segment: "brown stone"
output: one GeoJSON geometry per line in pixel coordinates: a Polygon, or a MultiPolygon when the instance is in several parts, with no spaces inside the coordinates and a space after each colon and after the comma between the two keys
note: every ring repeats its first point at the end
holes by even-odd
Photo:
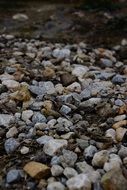
{"type": "Polygon", "coordinates": [[[29,175],[33,178],[37,179],[48,178],[46,177],[50,176],[50,168],[46,165],[38,162],[32,161],[28,163],[24,166],[23,170],[29,175]]]}
{"type": "Polygon", "coordinates": [[[127,125],[127,120],[123,120],[118,122],[114,124],[113,124],[112,128],[116,129],[120,127],[122,127],[127,125]]]}

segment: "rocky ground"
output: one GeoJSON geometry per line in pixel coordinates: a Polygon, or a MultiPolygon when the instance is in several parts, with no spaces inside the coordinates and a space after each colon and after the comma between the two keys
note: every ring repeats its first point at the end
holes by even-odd
{"type": "Polygon", "coordinates": [[[127,91],[127,42],[124,38],[121,43],[109,49],[99,48],[94,48],[88,44],[82,42],[78,44],[49,43],[40,40],[16,38],[12,35],[1,35],[0,38],[0,101],[0,189],[21,190],[113,190],[127,190],[127,91]]]}

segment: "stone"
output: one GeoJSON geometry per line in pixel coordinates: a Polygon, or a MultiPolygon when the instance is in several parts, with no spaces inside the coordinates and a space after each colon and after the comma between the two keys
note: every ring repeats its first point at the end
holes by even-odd
{"type": "Polygon", "coordinates": [[[0,114],[0,126],[10,127],[9,126],[10,124],[14,122],[14,116],[7,114],[0,114]]]}
{"type": "Polygon", "coordinates": [[[45,89],[42,87],[31,85],[30,85],[29,89],[33,94],[38,95],[44,95],[45,93],[45,89]]]}
{"type": "Polygon", "coordinates": [[[115,101],[115,105],[118,106],[123,106],[124,104],[124,102],[122,100],[118,99],[116,100],[115,101]]]}
{"type": "Polygon", "coordinates": [[[105,162],[107,162],[109,157],[108,152],[107,150],[102,150],[94,154],[94,156],[92,160],[92,165],[97,167],[101,167],[100,168],[104,166],[105,162]]]}
{"type": "Polygon", "coordinates": [[[20,21],[24,21],[28,20],[28,16],[25,14],[18,13],[12,16],[14,17],[11,17],[15,20],[20,21]]]}
{"type": "Polygon", "coordinates": [[[89,141],[88,140],[80,139],[76,139],[76,141],[79,147],[84,150],[85,149],[89,146],[89,141]]]}
{"type": "Polygon", "coordinates": [[[76,81],[76,77],[72,75],[69,73],[65,73],[60,76],[61,82],[63,85],[63,86],[67,86],[71,84],[76,81]]]}
{"type": "MultiPolygon", "coordinates": [[[[51,81],[48,81],[43,83],[43,87],[45,91],[45,94],[52,95],[56,93],[56,91],[54,85],[51,81]]],[[[40,81],[39,86],[41,86],[41,82],[40,81]]]]}
{"type": "Polygon", "coordinates": [[[72,167],[73,167],[75,163],[77,160],[77,154],[69,150],[67,150],[63,149],[62,153],[64,154],[60,156],[60,162],[61,164],[64,168],[69,166],[72,167]]]}
{"type": "Polygon", "coordinates": [[[116,75],[112,78],[112,82],[115,84],[121,84],[125,82],[126,79],[127,78],[121,75],[118,74],[116,75]]]}
{"type": "Polygon", "coordinates": [[[125,128],[120,127],[116,129],[116,140],[119,142],[121,142],[123,138],[127,131],[127,129],[125,128]]]}
{"type": "Polygon", "coordinates": [[[87,190],[91,190],[91,183],[88,177],[84,174],[78,174],[80,175],[76,175],[76,176],[69,179],[66,184],[67,184],[68,189],[71,190],[84,190],[82,189],[87,190]]]}
{"type": "Polygon", "coordinates": [[[56,177],[62,175],[63,172],[63,168],[61,166],[57,165],[53,165],[51,168],[51,172],[52,176],[56,177]]]}
{"type": "Polygon", "coordinates": [[[51,136],[43,135],[45,136],[40,137],[36,140],[38,144],[43,145],[47,143],[52,139],[54,138],[51,136]]]}
{"type": "Polygon", "coordinates": [[[72,75],[77,76],[75,77],[83,78],[83,77],[86,73],[88,70],[88,68],[86,66],[78,65],[75,64],[74,66],[73,64],[74,68],[72,71],[72,75]]]}
{"type": "Polygon", "coordinates": [[[119,151],[118,150],[118,154],[122,160],[123,159],[126,157],[127,157],[127,147],[126,147],[122,145],[121,146],[121,147],[119,151]]]}
{"type": "Polygon", "coordinates": [[[118,127],[123,127],[127,125],[127,120],[123,120],[118,122],[117,122],[114,124],[113,124],[112,128],[115,129],[120,128],[118,127]]]}
{"type": "Polygon", "coordinates": [[[14,80],[5,80],[1,83],[4,85],[9,89],[18,89],[20,86],[19,82],[18,82],[14,80]]]}
{"type": "Polygon", "coordinates": [[[97,151],[97,148],[95,146],[91,145],[87,147],[84,151],[84,156],[86,160],[88,160],[92,159],[94,155],[97,151]]]}
{"type": "Polygon", "coordinates": [[[50,183],[47,187],[47,190],[65,190],[65,187],[62,183],[58,182],[54,182],[50,183]]]}
{"type": "Polygon", "coordinates": [[[126,115],[124,113],[123,115],[119,115],[114,118],[114,121],[117,122],[121,121],[126,119],[126,115]]]}
{"type": "Polygon", "coordinates": [[[52,139],[46,143],[43,148],[43,150],[46,154],[50,156],[54,156],[56,153],[60,151],[60,149],[64,148],[65,146],[66,148],[68,143],[67,140],[56,139],[52,139]]]}
{"type": "Polygon", "coordinates": [[[113,62],[110,60],[105,58],[101,58],[100,60],[101,62],[101,66],[104,67],[112,67],[113,66],[113,62]]]}
{"type": "Polygon", "coordinates": [[[13,153],[19,146],[20,144],[17,140],[13,138],[10,138],[6,140],[4,146],[6,153],[9,154],[13,153]]]}
{"type": "Polygon", "coordinates": [[[84,161],[82,162],[77,162],[76,165],[76,169],[78,172],[79,173],[84,173],[89,179],[92,183],[94,183],[100,179],[100,174],[97,170],[96,172],[93,167],[86,163],[88,162],[84,161]]]}
{"type": "Polygon", "coordinates": [[[56,48],[58,49],[54,49],[53,52],[53,57],[60,59],[69,58],[71,53],[69,49],[62,49],[56,48]]]}
{"type": "Polygon", "coordinates": [[[109,138],[112,138],[115,143],[116,141],[116,131],[113,129],[112,128],[108,129],[105,133],[105,136],[109,138]]]}
{"type": "Polygon", "coordinates": [[[7,183],[13,183],[19,181],[21,178],[20,170],[14,169],[11,170],[7,173],[6,180],[7,183]]]}
{"type": "Polygon", "coordinates": [[[70,113],[71,112],[71,108],[69,106],[63,105],[62,106],[60,110],[60,114],[61,113],[64,115],[66,115],[70,113]]]}
{"type": "Polygon", "coordinates": [[[121,186],[122,188],[122,190],[126,190],[127,188],[127,178],[126,180],[122,173],[121,169],[117,170],[119,169],[112,169],[105,174],[103,176],[101,180],[101,183],[104,190],[113,190],[111,189],[116,190],[121,190],[121,186]]]}
{"type": "Polygon", "coordinates": [[[27,174],[33,178],[38,179],[46,178],[50,176],[50,168],[46,165],[38,162],[32,161],[29,162],[25,165],[23,169],[27,174]]]}
{"type": "Polygon", "coordinates": [[[64,175],[69,179],[77,175],[78,175],[78,173],[75,169],[70,167],[66,167],[63,172],[64,175]]]}
{"type": "Polygon", "coordinates": [[[15,126],[11,128],[10,128],[8,132],[6,134],[6,138],[10,138],[16,136],[18,133],[18,131],[16,127],[15,126]]]}
{"type": "Polygon", "coordinates": [[[46,117],[39,112],[35,112],[32,118],[32,121],[35,125],[37,123],[41,123],[46,122],[46,117]]]}
{"type": "Polygon", "coordinates": [[[122,164],[122,162],[119,156],[115,154],[110,154],[109,157],[108,163],[107,161],[104,165],[104,170],[107,172],[111,170],[112,169],[116,169],[116,168],[120,169],[122,164]]]}
{"type": "Polygon", "coordinates": [[[91,96],[91,91],[87,89],[83,89],[85,90],[81,91],[80,95],[81,99],[82,100],[89,99],[91,96]]]}
{"type": "Polygon", "coordinates": [[[23,146],[20,151],[22,155],[23,154],[24,155],[29,153],[29,148],[25,146],[23,146]]]}
{"type": "Polygon", "coordinates": [[[88,108],[86,109],[90,108],[88,109],[93,109],[94,107],[102,102],[102,99],[100,98],[91,98],[88,100],[84,101],[79,104],[79,108],[81,109],[88,108]]]}
{"type": "Polygon", "coordinates": [[[80,93],[81,91],[81,85],[77,82],[75,82],[66,87],[66,89],[70,91],[71,92],[75,92],[80,93]]]}
{"type": "Polygon", "coordinates": [[[22,112],[22,120],[26,121],[30,119],[33,115],[34,114],[32,110],[26,110],[22,112]]]}

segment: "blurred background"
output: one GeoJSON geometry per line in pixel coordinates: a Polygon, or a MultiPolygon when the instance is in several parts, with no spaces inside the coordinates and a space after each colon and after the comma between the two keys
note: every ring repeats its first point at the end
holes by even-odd
{"type": "Polygon", "coordinates": [[[7,34],[13,34],[17,36],[31,38],[40,38],[48,41],[63,42],[77,42],[84,41],[92,44],[96,46],[97,45],[111,46],[119,43],[123,38],[127,38],[127,0],[68,0],[50,0],[46,1],[42,0],[0,0],[0,34],[6,33],[7,34]]]}

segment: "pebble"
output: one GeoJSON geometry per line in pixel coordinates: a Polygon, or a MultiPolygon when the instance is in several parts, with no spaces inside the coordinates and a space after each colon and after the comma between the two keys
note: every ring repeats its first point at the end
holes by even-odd
{"type": "Polygon", "coordinates": [[[63,105],[62,106],[60,110],[60,113],[64,115],[66,115],[70,113],[71,112],[71,108],[69,106],[63,105]]]}
{"type": "Polygon", "coordinates": [[[122,190],[126,190],[127,188],[127,181],[125,177],[123,175],[121,169],[117,170],[119,169],[112,169],[105,174],[103,176],[101,180],[101,183],[104,190],[112,190],[112,187],[117,190],[121,190],[121,186],[122,188],[122,190]]]}
{"type": "Polygon", "coordinates": [[[76,162],[78,157],[77,158],[77,154],[72,151],[64,149],[63,149],[62,153],[64,154],[60,156],[60,161],[61,165],[65,168],[69,166],[72,167],[74,166],[75,162],[76,162]]]}
{"type": "Polygon", "coordinates": [[[113,66],[113,62],[111,60],[103,58],[100,59],[101,63],[101,66],[104,67],[112,67],[113,66]]]}
{"type": "Polygon", "coordinates": [[[60,151],[60,149],[64,148],[65,146],[66,148],[68,143],[67,140],[57,139],[52,139],[46,143],[45,144],[43,148],[43,150],[46,154],[50,156],[54,156],[56,153],[60,151]]]}
{"type": "Polygon", "coordinates": [[[13,183],[19,181],[21,178],[20,170],[13,169],[11,170],[7,173],[6,180],[7,183],[13,183]]]}
{"type": "Polygon", "coordinates": [[[10,138],[6,140],[4,146],[6,153],[9,154],[13,153],[19,146],[20,144],[17,140],[13,138],[10,138]]]}
{"type": "Polygon", "coordinates": [[[10,124],[14,122],[14,116],[7,114],[0,114],[0,126],[10,127],[9,126],[10,124]]]}
{"type": "Polygon", "coordinates": [[[72,71],[72,75],[77,76],[75,77],[83,78],[83,76],[87,73],[88,69],[86,66],[78,65],[74,65],[74,69],[72,71]]]}
{"type": "Polygon", "coordinates": [[[58,182],[54,182],[50,183],[47,187],[47,190],[65,190],[65,187],[62,183],[58,182]]]}
{"type": "Polygon", "coordinates": [[[112,82],[115,84],[121,84],[125,82],[126,78],[124,76],[120,75],[117,74],[117,75],[112,78],[112,82]]]}
{"type": "Polygon", "coordinates": [[[109,157],[108,163],[107,161],[104,165],[104,170],[107,172],[111,170],[112,169],[116,169],[116,168],[120,169],[122,164],[122,162],[120,158],[117,154],[110,154],[109,157]]]}
{"type": "Polygon", "coordinates": [[[121,121],[126,119],[126,115],[124,113],[123,115],[119,115],[114,118],[115,123],[116,122],[121,121]]]}
{"type": "Polygon", "coordinates": [[[69,49],[62,49],[56,48],[58,49],[54,49],[53,52],[53,56],[56,58],[60,59],[69,58],[71,53],[69,49]]]}
{"type": "Polygon", "coordinates": [[[113,124],[112,128],[115,129],[119,129],[117,128],[123,127],[127,125],[127,120],[123,120],[118,122],[117,122],[114,124],[113,124]]]}
{"type": "Polygon", "coordinates": [[[23,154],[24,155],[29,153],[29,148],[25,146],[23,146],[20,151],[22,155],[23,154]]]}
{"type": "Polygon", "coordinates": [[[91,145],[87,147],[84,151],[84,156],[86,160],[88,160],[92,159],[94,155],[97,151],[97,148],[95,146],[91,145]]]}
{"type": "Polygon", "coordinates": [[[34,124],[37,123],[41,123],[46,122],[46,117],[39,112],[34,112],[32,119],[32,121],[34,124]]]}
{"type": "Polygon", "coordinates": [[[126,147],[122,145],[121,146],[121,147],[119,151],[118,150],[118,154],[122,160],[123,159],[126,157],[127,157],[127,147],[126,147]]]}
{"type": "Polygon", "coordinates": [[[18,131],[16,127],[15,126],[11,128],[10,128],[8,132],[6,134],[6,138],[10,138],[16,136],[18,133],[18,131]]]}
{"type": "Polygon", "coordinates": [[[21,21],[25,21],[28,20],[28,16],[25,14],[18,13],[12,16],[14,17],[11,17],[15,20],[21,21]]]}
{"type": "Polygon", "coordinates": [[[20,86],[19,82],[18,82],[14,80],[5,80],[1,83],[4,85],[9,89],[14,89],[15,90],[19,88],[20,86]]]}
{"type": "Polygon", "coordinates": [[[119,142],[121,142],[124,136],[127,131],[127,129],[125,128],[120,127],[116,129],[116,140],[119,142]]]}
{"type": "Polygon", "coordinates": [[[33,178],[38,179],[46,178],[50,176],[50,168],[46,165],[38,162],[32,161],[29,162],[25,165],[23,169],[27,174],[33,178]]]}
{"type": "Polygon", "coordinates": [[[107,150],[102,150],[94,154],[94,156],[92,160],[92,165],[97,167],[101,167],[100,168],[104,166],[105,162],[107,162],[109,157],[108,152],[107,150]]]}
{"type": "Polygon", "coordinates": [[[32,110],[26,110],[22,112],[22,120],[26,121],[30,119],[33,115],[34,114],[32,110]]]}
{"type": "Polygon", "coordinates": [[[53,165],[51,168],[51,172],[52,176],[56,177],[62,175],[63,172],[63,168],[61,166],[57,165],[53,165]]]}
{"type": "Polygon", "coordinates": [[[76,175],[76,176],[69,179],[66,184],[67,184],[68,189],[71,190],[81,190],[82,189],[91,190],[91,183],[88,177],[84,174],[78,174],[80,175],[76,175]]]}
{"type": "Polygon", "coordinates": [[[52,139],[53,139],[53,137],[45,135],[41,137],[40,137],[36,140],[38,144],[43,145],[47,143],[52,139]]]}
{"type": "Polygon", "coordinates": [[[66,167],[63,172],[64,175],[69,179],[77,175],[78,175],[78,173],[75,169],[70,167],[66,167]]]}

